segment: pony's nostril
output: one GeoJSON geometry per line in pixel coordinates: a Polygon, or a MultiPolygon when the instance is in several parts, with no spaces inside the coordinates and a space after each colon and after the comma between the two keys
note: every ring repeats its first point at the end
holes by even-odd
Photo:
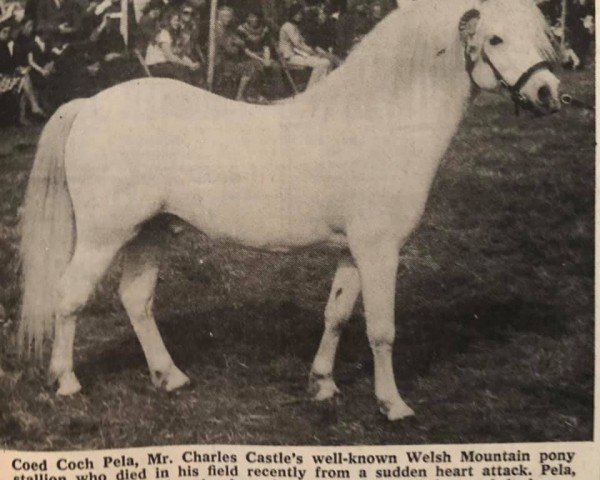
{"type": "Polygon", "coordinates": [[[538,91],[538,98],[542,103],[547,104],[551,98],[552,94],[550,88],[547,85],[541,86],[538,91]]]}

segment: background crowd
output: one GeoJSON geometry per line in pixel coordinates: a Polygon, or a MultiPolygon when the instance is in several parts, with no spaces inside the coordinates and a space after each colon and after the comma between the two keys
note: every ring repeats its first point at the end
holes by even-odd
{"type": "MultiPolygon", "coordinates": [[[[207,0],[130,0],[124,16],[121,0],[31,0],[4,3],[0,0],[0,121],[27,124],[33,119],[45,117],[60,104],[76,96],[86,96],[127,79],[144,76],[171,77],[240,100],[265,103],[293,94],[318,82],[341,63],[352,49],[390,10],[418,0],[386,0],[220,1],[214,32],[215,56],[213,72],[208,74],[209,38],[209,8],[207,0]]],[[[562,42],[564,62],[575,68],[583,68],[593,40],[594,16],[594,0],[570,0],[563,29],[560,0],[538,0],[538,4],[552,25],[559,41],[564,34],[569,41],[562,42]]]]}

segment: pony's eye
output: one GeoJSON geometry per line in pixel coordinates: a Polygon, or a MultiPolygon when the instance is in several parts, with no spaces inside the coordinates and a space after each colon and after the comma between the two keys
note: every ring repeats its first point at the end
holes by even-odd
{"type": "Polygon", "coordinates": [[[503,39],[495,35],[490,38],[489,43],[493,46],[500,44],[503,42],[503,39]]]}

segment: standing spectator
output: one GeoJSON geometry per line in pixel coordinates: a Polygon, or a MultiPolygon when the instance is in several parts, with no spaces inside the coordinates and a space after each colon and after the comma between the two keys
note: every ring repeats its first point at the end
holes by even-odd
{"type": "Polygon", "coordinates": [[[127,51],[125,43],[120,31],[120,13],[106,13],[100,25],[90,36],[90,41],[87,48],[88,61],[93,62],[87,67],[91,75],[96,77],[97,85],[101,90],[131,78],[135,71],[132,67],[132,60],[127,51]]]}
{"type": "Polygon", "coordinates": [[[293,4],[289,10],[289,20],[280,28],[279,45],[281,54],[289,65],[311,67],[312,69],[310,78],[307,87],[308,89],[325,77],[331,69],[331,63],[329,59],[320,54],[314,49],[308,45],[300,31],[299,26],[303,18],[303,7],[298,4],[293,4]]]}
{"type": "Polygon", "coordinates": [[[251,62],[255,63],[260,75],[268,79],[270,86],[270,91],[275,98],[281,98],[285,95],[285,91],[282,78],[282,73],[280,65],[272,59],[272,54],[270,44],[270,36],[268,27],[263,24],[260,17],[257,13],[251,11],[247,15],[244,23],[239,26],[237,30],[238,36],[244,41],[245,45],[244,52],[251,62]]]}
{"type": "Polygon", "coordinates": [[[215,59],[215,67],[219,76],[240,79],[235,97],[236,100],[244,100],[248,88],[252,83],[256,81],[260,74],[260,67],[254,62],[247,58],[245,51],[246,47],[244,42],[236,33],[232,26],[234,15],[233,9],[226,7],[219,8],[215,30],[215,42],[216,46],[215,59]]]}
{"type": "Polygon", "coordinates": [[[19,67],[29,67],[28,57],[33,47],[34,39],[34,20],[26,17],[19,28],[15,30],[16,35],[13,35],[14,41],[14,56],[19,67]]]}
{"type": "Polygon", "coordinates": [[[107,13],[119,13],[121,10],[120,0],[93,0],[83,8],[80,16],[81,18],[81,34],[78,36],[87,40],[93,34],[94,30],[98,28],[105,20],[107,13]]]}
{"type": "Polygon", "coordinates": [[[0,23],[0,99],[4,102],[13,104],[12,100],[17,100],[19,111],[19,122],[22,124],[28,124],[27,113],[27,109],[30,108],[32,113],[41,116],[45,116],[45,113],[39,104],[29,76],[26,67],[19,66],[15,53],[15,45],[11,37],[12,21],[9,19],[0,23]]]}
{"type": "Polygon", "coordinates": [[[39,35],[35,35],[28,54],[28,65],[31,67],[30,74],[32,82],[36,90],[41,93],[41,98],[44,99],[44,92],[48,84],[50,78],[55,72],[55,59],[49,42],[45,40],[39,35]]]}
{"type": "Polygon", "coordinates": [[[547,21],[550,25],[554,25],[560,20],[561,12],[561,3],[557,1],[551,0],[536,0],[536,4],[541,11],[544,15],[547,21]]]}
{"type": "Polygon", "coordinates": [[[38,22],[37,27],[39,32],[47,38],[51,39],[54,45],[59,47],[74,40],[80,32],[81,24],[81,14],[77,3],[73,0],[38,0],[36,16],[38,22]]]}
{"type": "Polygon", "coordinates": [[[193,61],[188,57],[178,55],[176,51],[176,47],[181,26],[179,14],[175,10],[164,15],[161,26],[158,32],[148,46],[146,54],[146,64],[153,76],[177,79],[193,85],[195,78],[195,74],[200,68],[199,63],[193,61]]]}
{"type": "Polygon", "coordinates": [[[345,58],[352,48],[354,43],[356,27],[356,17],[355,13],[346,7],[345,2],[342,9],[341,7],[337,12],[336,33],[336,44],[337,50],[336,52],[340,57],[345,58]]]}
{"type": "Polygon", "coordinates": [[[148,46],[153,39],[158,29],[159,20],[161,13],[161,8],[162,6],[159,0],[150,0],[144,7],[142,13],[136,32],[136,36],[134,42],[135,48],[140,52],[145,52],[148,46]]]}
{"type": "Polygon", "coordinates": [[[567,11],[566,26],[567,29],[566,38],[572,49],[578,57],[580,62],[577,68],[581,69],[585,66],[591,43],[594,36],[593,28],[594,10],[593,2],[586,0],[574,0],[567,11]]]}
{"type": "Polygon", "coordinates": [[[39,1],[40,0],[26,0],[25,3],[25,17],[30,18],[35,22],[33,23],[37,24],[37,12],[39,1]]]}

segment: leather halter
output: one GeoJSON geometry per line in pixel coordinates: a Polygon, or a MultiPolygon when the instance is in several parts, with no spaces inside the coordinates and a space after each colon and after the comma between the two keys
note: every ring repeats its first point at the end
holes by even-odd
{"type": "MultiPolygon", "coordinates": [[[[540,70],[546,69],[552,71],[552,67],[550,63],[546,61],[541,61],[531,66],[524,72],[521,75],[513,85],[510,85],[493,63],[487,54],[484,47],[481,48],[481,59],[489,66],[500,85],[508,91],[515,106],[515,114],[519,114],[519,108],[526,110],[530,110],[534,108],[533,103],[520,93],[520,89],[523,87],[533,74],[540,70]]],[[[472,74],[475,67],[475,63],[469,54],[466,47],[464,52],[465,58],[466,68],[472,83],[477,86],[472,74]]]]}

